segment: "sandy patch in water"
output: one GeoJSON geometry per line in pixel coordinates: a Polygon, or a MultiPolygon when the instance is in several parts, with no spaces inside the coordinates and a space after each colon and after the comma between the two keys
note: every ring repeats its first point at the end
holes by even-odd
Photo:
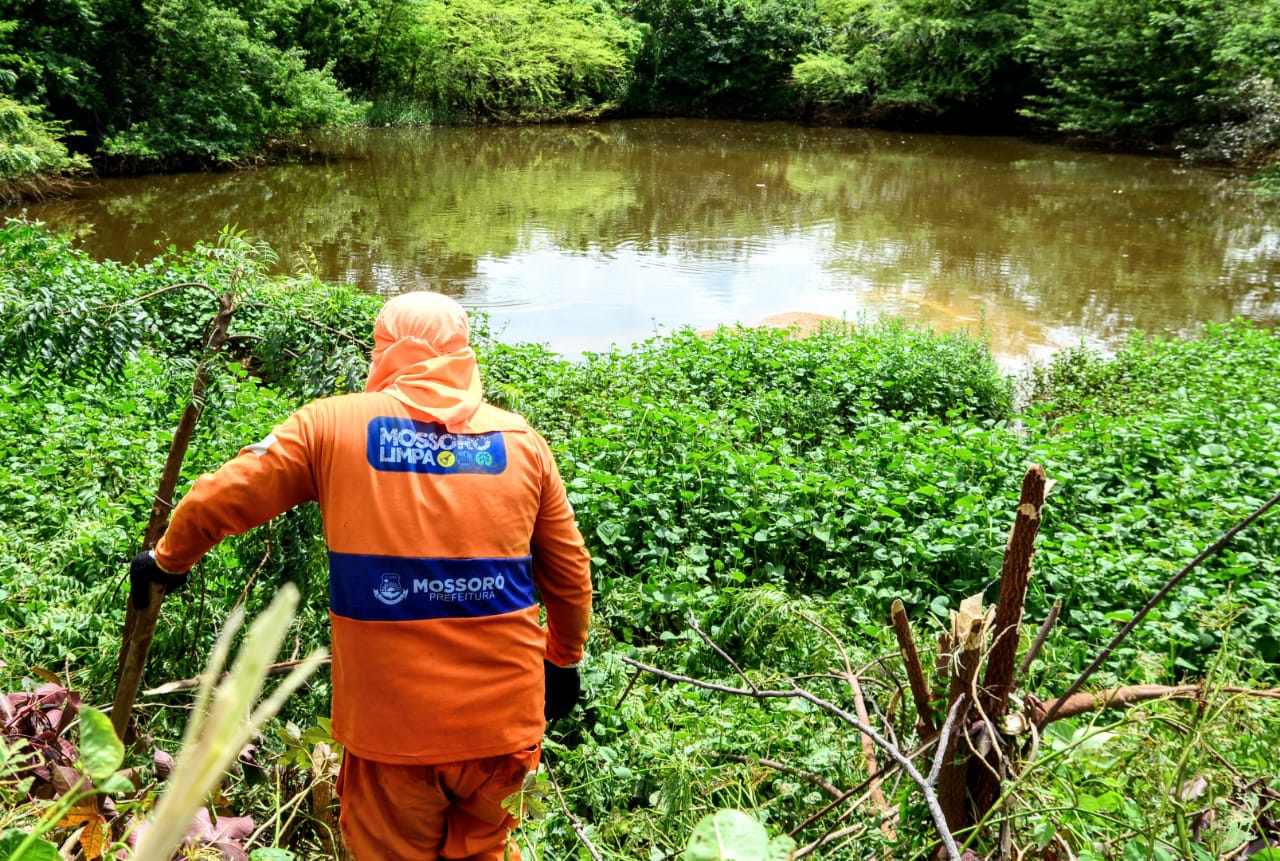
{"type": "MultiPolygon", "coordinates": [[[[761,319],[756,328],[772,328],[787,329],[793,331],[797,337],[804,337],[825,328],[853,326],[842,318],[827,315],[798,311],[775,314],[761,319]]],[[[714,334],[714,330],[705,330],[699,333],[705,337],[714,334]]],[[[732,327],[736,328],[753,328],[751,327],[732,327]]]]}

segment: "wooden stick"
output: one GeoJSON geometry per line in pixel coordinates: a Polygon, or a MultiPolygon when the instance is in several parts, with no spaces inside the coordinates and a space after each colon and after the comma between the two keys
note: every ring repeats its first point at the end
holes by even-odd
{"type": "Polygon", "coordinates": [[[1033,642],[1021,661],[1017,671],[1017,677],[1020,678],[1026,674],[1042,649],[1050,632],[1061,612],[1063,602],[1059,599],[1053,605],[1048,615],[1038,630],[1033,642]]]}
{"type": "MultiPolygon", "coordinates": [[[[151,696],[161,695],[199,687],[204,680],[202,675],[190,678],[168,682],[157,687],[144,691],[144,695],[151,696]]],[[[269,677],[288,674],[293,668],[304,663],[307,659],[298,659],[276,663],[268,666],[265,675],[269,677]]],[[[316,663],[317,667],[326,666],[331,663],[331,656],[326,656],[316,663]]],[[[228,673],[224,673],[221,678],[225,679],[228,673]]]]}
{"type": "MultiPolygon", "coordinates": [[[[203,406],[203,395],[208,383],[208,364],[225,342],[234,308],[234,295],[227,293],[219,297],[220,308],[213,321],[212,329],[194,379],[191,398],[183,412],[174,434],[143,538],[142,550],[152,549],[165,531],[183,461],[203,406]]],[[[130,734],[130,720],[166,590],[163,585],[151,583],[150,588],[150,603],[146,609],[139,609],[129,600],[116,673],[116,690],[111,713],[112,723],[117,735],[128,742],[130,734]]]]}
{"type": "Polygon", "coordinates": [[[1025,474],[1018,509],[1003,558],[1000,590],[994,624],[994,642],[988,656],[981,700],[982,711],[997,725],[1006,712],[1009,694],[1012,689],[1025,599],[1034,551],[1034,542],[1039,529],[1047,482],[1043,468],[1033,464],[1025,474]]]}
{"type": "Polygon", "coordinates": [[[1159,699],[1196,699],[1213,692],[1269,699],[1280,699],[1280,688],[1256,689],[1234,686],[1207,686],[1202,683],[1178,686],[1146,685],[1123,686],[1090,694],[1078,693],[1040,703],[1030,700],[1026,709],[1027,715],[1037,726],[1094,711],[1129,707],[1141,702],[1159,699]]]}
{"type": "MultiPolygon", "coordinates": [[[[973,689],[987,636],[988,614],[984,612],[980,593],[965,600],[958,611],[953,612],[951,639],[953,655],[949,701],[949,713],[955,711],[954,707],[961,697],[972,697],[973,689]]],[[[964,713],[967,707],[955,718],[958,729],[950,738],[944,751],[938,781],[938,800],[948,826],[953,833],[966,824],[966,808],[965,804],[967,760],[956,761],[958,743],[968,723],[964,713]]]]}
{"type": "MultiPolygon", "coordinates": [[[[891,843],[897,840],[892,821],[893,810],[888,804],[881,787],[880,768],[877,760],[874,742],[863,733],[860,737],[868,775],[872,780],[869,788],[871,800],[882,815],[880,830],[887,841],[891,843]]],[[[870,720],[863,693],[857,677],[850,675],[850,684],[854,695],[855,715],[865,725],[870,725],[870,720]]]]}
{"type": "Polygon", "coordinates": [[[918,718],[919,732],[922,739],[932,736],[936,731],[931,705],[931,696],[921,663],[914,636],[902,601],[895,599],[891,608],[892,625],[900,648],[918,718]]]}
{"type": "Polygon", "coordinates": [[[972,805],[971,821],[980,821],[990,809],[999,794],[999,780],[992,761],[999,758],[999,734],[1013,686],[1026,594],[1047,485],[1045,473],[1040,465],[1032,465],[1025,474],[1018,507],[1003,558],[1000,591],[994,621],[994,641],[988,656],[983,686],[978,698],[980,712],[988,722],[993,748],[984,761],[973,760],[968,774],[968,787],[972,805]]]}

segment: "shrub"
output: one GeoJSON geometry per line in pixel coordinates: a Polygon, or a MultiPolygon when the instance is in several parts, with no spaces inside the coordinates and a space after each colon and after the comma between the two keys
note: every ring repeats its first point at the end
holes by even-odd
{"type": "Polygon", "coordinates": [[[636,26],[618,15],[605,3],[564,4],[545,0],[457,0],[424,4],[417,24],[422,34],[411,76],[401,75],[395,91],[419,98],[454,116],[491,116],[519,120],[536,120],[568,115],[593,115],[617,102],[626,88],[639,36],[636,26]]]}
{"type": "Polygon", "coordinates": [[[70,154],[60,138],[64,131],[62,124],[41,120],[37,110],[0,95],[0,202],[12,202],[26,196],[38,196],[43,190],[53,187],[58,179],[88,168],[88,161],[82,156],[70,154]]]}
{"type": "Polygon", "coordinates": [[[631,14],[648,27],[644,46],[636,60],[636,79],[627,100],[630,105],[647,110],[689,110],[721,114],[776,113],[795,108],[796,96],[789,83],[791,67],[802,54],[817,47],[825,33],[813,0],[635,0],[630,7],[631,14]]]}

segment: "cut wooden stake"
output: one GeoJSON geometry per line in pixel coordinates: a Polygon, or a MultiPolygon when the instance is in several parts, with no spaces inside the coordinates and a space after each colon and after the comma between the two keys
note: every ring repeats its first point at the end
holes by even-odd
{"type": "Polygon", "coordinates": [[[988,657],[981,699],[982,709],[986,716],[997,724],[1005,713],[1013,682],[1020,636],[1021,624],[1034,549],[1034,542],[1040,525],[1047,484],[1044,469],[1038,465],[1032,465],[1025,474],[1018,509],[1003,558],[999,595],[993,629],[994,641],[988,657]]]}
{"type": "Polygon", "coordinates": [[[939,688],[935,698],[940,698],[949,691],[952,656],[951,651],[951,639],[949,634],[945,631],[939,634],[937,651],[935,659],[935,671],[939,688]]]}
{"type": "Polygon", "coordinates": [[[1043,467],[1033,464],[1025,473],[1018,507],[1003,558],[999,595],[993,627],[994,640],[988,656],[983,685],[978,697],[981,714],[989,723],[988,729],[994,747],[984,761],[976,759],[971,762],[968,785],[972,808],[970,812],[973,821],[978,821],[988,812],[999,794],[998,761],[1001,757],[999,733],[1013,688],[1025,601],[1042,510],[1048,486],[1043,467]]]}
{"type": "Polygon", "coordinates": [[[891,612],[892,623],[907,674],[918,718],[920,735],[923,740],[932,737],[936,732],[931,705],[931,696],[921,663],[913,633],[902,600],[895,600],[892,605],[891,612]]]}
{"type": "MultiPolygon", "coordinates": [[[[965,599],[958,610],[952,612],[951,642],[953,651],[949,709],[963,697],[971,697],[987,636],[991,613],[983,608],[982,595],[978,594],[965,599]]],[[[948,826],[953,833],[968,823],[965,803],[967,759],[956,757],[960,738],[965,732],[968,722],[965,715],[969,701],[956,717],[957,731],[952,734],[944,751],[938,782],[938,800],[948,826]]]]}
{"type": "MultiPolygon", "coordinates": [[[[143,539],[142,550],[152,549],[165,531],[183,461],[203,406],[203,395],[208,383],[208,365],[226,341],[234,304],[234,294],[228,293],[219,297],[220,308],[213,321],[212,329],[194,379],[191,398],[181,416],[170,447],[143,539]]],[[[166,590],[163,585],[151,583],[150,588],[150,602],[147,608],[139,609],[129,600],[116,673],[116,688],[111,715],[113,727],[121,739],[130,741],[130,720],[166,590]]]]}

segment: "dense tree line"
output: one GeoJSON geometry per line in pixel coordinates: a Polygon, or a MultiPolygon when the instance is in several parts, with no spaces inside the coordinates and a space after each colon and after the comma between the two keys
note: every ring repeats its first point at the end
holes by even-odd
{"type": "Polygon", "coordinates": [[[0,179],[76,167],[80,155],[114,169],[193,167],[245,161],[304,127],[363,122],[539,121],[625,112],[787,117],[974,131],[1045,130],[1134,145],[1176,146],[1207,156],[1264,162],[1280,142],[1280,0],[0,0],[0,179]]]}

